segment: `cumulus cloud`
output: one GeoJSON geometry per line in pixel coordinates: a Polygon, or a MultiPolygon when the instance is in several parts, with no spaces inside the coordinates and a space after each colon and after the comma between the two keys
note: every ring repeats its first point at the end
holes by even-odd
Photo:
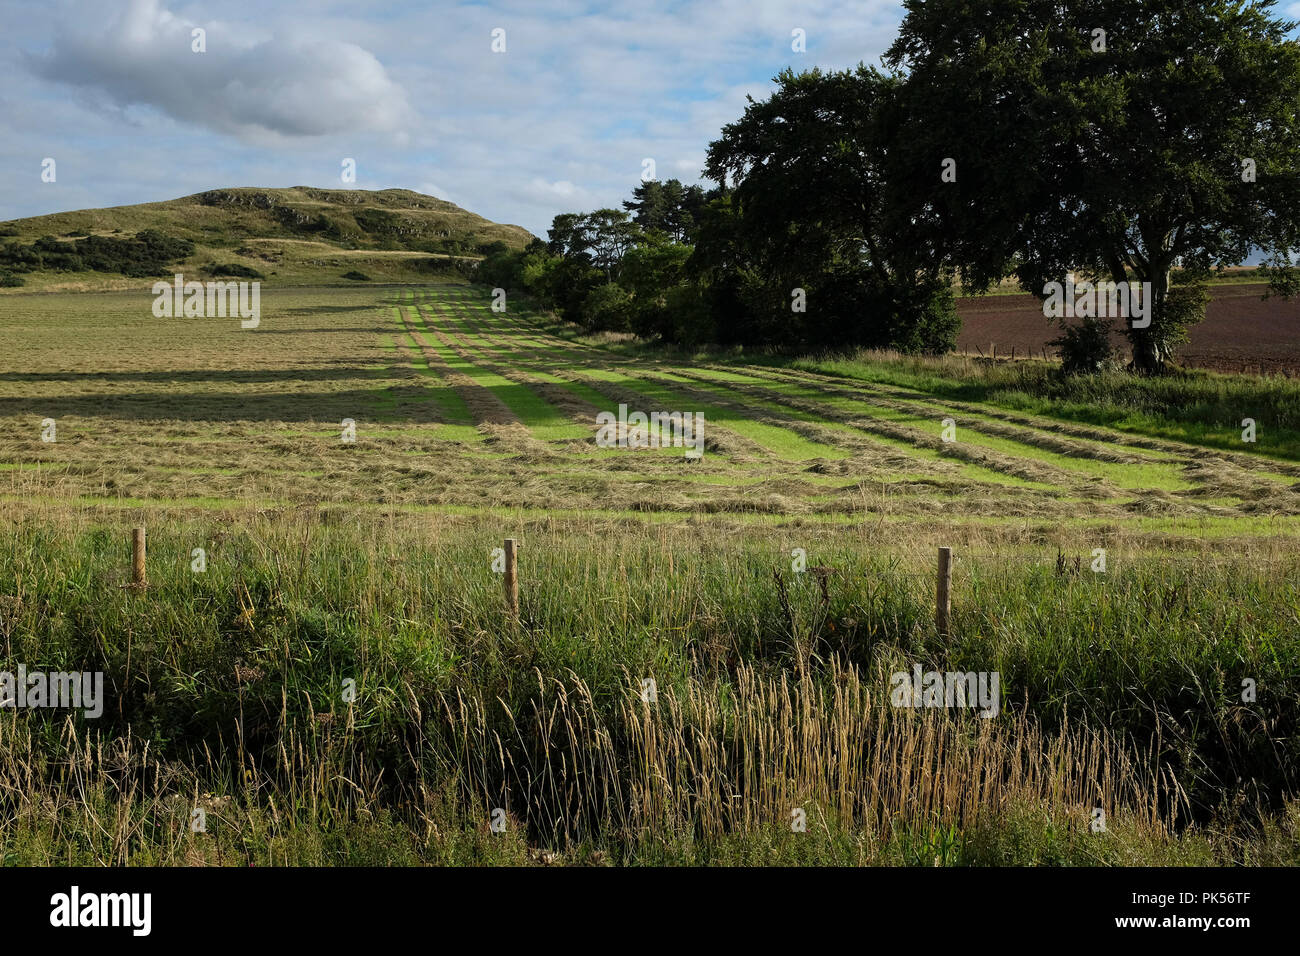
{"type": "Polygon", "coordinates": [[[26,57],[29,67],[42,78],[82,88],[120,107],[148,105],[175,119],[257,142],[365,131],[398,133],[411,114],[405,93],[371,52],[347,41],[298,37],[286,32],[255,40],[225,23],[193,23],[166,10],[159,0],[132,0],[108,18],[99,3],[84,4],[60,18],[50,50],[26,57]],[[193,52],[192,29],[205,29],[206,52],[193,52]]]}

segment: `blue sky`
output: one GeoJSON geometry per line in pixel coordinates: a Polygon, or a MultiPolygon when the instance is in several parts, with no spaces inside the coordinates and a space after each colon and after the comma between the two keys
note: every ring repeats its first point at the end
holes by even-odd
{"type": "Polygon", "coordinates": [[[602,4],[543,0],[494,3],[234,0],[212,4],[165,0],[69,0],[45,4],[0,0],[0,55],[6,80],[0,95],[0,220],[66,210],[162,200],[222,186],[350,186],[339,179],[344,158],[356,159],[356,188],[410,188],[439,196],[496,221],[517,223],[543,236],[555,213],[615,205],[630,194],[648,157],[659,179],[697,180],[708,142],[743,112],[746,93],[762,99],[780,69],[878,64],[903,15],[900,4],[873,0],[690,0],[602,4]],[[56,160],[57,182],[41,182],[41,163],[47,156],[56,160]],[[192,29],[206,30],[206,53],[192,52],[192,29]],[[492,31],[505,30],[505,53],[492,52],[492,31]],[[795,28],[806,33],[806,53],[791,50],[795,28]]]}

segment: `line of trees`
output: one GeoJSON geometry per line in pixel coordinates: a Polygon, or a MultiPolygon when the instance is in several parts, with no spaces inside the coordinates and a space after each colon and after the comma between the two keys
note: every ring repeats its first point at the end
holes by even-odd
{"type": "MultiPolygon", "coordinates": [[[[1164,371],[1189,327],[1204,316],[1204,279],[1262,249],[1271,292],[1289,296],[1300,288],[1292,253],[1300,247],[1300,57],[1293,23],[1272,16],[1273,3],[1230,0],[997,0],[974,6],[959,0],[909,0],[900,33],[879,70],[782,72],[772,97],[748,107],[709,147],[704,172],[711,188],[656,181],[639,184],[623,208],[557,216],[547,237],[519,253],[494,248],[478,270],[481,281],[522,291],[588,329],[626,331],[688,346],[706,342],[797,349],[858,345],[935,353],[952,348],[959,328],[952,289],[981,292],[1011,276],[1040,297],[1069,273],[1091,281],[1152,283],[1150,324],[1124,323],[1135,372],[1164,371]],[[1185,284],[1172,285],[1176,266],[1185,284]]],[[[1086,335],[1067,329],[1066,341],[1105,346],[1108,321],[1091,317],[1086,335]]]]}

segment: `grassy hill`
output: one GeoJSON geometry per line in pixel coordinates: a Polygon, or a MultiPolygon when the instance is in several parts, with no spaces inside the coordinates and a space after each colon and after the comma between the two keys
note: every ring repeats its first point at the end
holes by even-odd
{"type": "MultiPolygon", "coordinates": [[[[524,246],[534,237],[522,227],[494,223],[444,200],[403,189],[373,191],[298,187],[282,189],[236,188],[211,190],[169,201],[58,213],[0,223],[0,248],[28,245],[49,236],[73,254],[88,236],[127,241],[146,229],[194,244],[193,254],[175,261],[175,270],[206,279],[205,266],[233,266],[257,272],[270,285],[352,284],[344,275],[357,272],[376,282],[420,281],[454,272],[458,264],[480,258],[488,245],[499,241],[513,248],[524,246]]],[[[91,267],[64,269],[44,267],[25,272],[0,263],[0,273],[10,269],[24,280],[24,286],[0,292],[90,290],[136,288],[150,280],[126,271],[105,271],[91,267]]]]}

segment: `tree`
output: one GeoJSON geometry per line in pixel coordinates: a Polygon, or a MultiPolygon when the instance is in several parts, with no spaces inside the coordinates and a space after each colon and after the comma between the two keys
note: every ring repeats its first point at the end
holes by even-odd
{"type": "Polygon", "coordinates": [[[615,281],[616,271],[624,255],[640,235],[640,231],[624,211],[606,208],[589,213],[574,213],[557,215],[548,234],[550,252],[568,261],[592,265],[604,274],[607,282],[615,281]]]}
{"type": "Polygon", "coordinates": [[[748,305],[763,340],[790,346],[837,346],[857,344],[935,351],[951,348],[957,324],[949,290],[951,270],[936,216],[921,197],[907,189],[910,125],[898,80],[860,65],[855,71],[780,73],[776,92],[765,102],[750,100],[742,119],[726,126],[708,151],[705,175],[724,186],[731,184],[730,207],[713,206],[697,238],[697,267],[718,272],[727,258],[749,273],[735,284],[734,293],[748,305]],[[808,311],[796,311],[801,298],[808,311]]]}
{"type": "Polygon", "coordinates": [[[620,265],[624,256],[641,234],[626,212],[608,208],[594,211],[586,216],[587,242],[594,264],[605,273],[608,282],[614,282],[615,271],[620,265]]]}
{"type": "Polygon", "coordinates": [[[580,258],[591,259],[586,230],[585,215],[580,213],[565,213],[556,215],[548,232],[548,250],[553,255],[569,259],[580,258]]]}
{"type": "Polygon", "coordinates": [[[669,341],[680,341],[679,317],[674,306],[680,303],[673,295],[685,282],[685,265],[693,249],[689,246],[669,241],[663,233],[653,232],[625,255],[622,264],[620,284],[630,292],[632,299],[630,329],[643,337],[660,337],[669,341]]]}
{"type": "Polygon", "coordinates": [[[639,184],[633,191],[633,199],[623,202],[624,209],[633,213],[634,222],[645,232],[660,231],[678,243],[690,243],[693,239],[696,224],[707,199],[704,189],[698,185],[684,186],[677,178],[663,182],[653,180],[639,184]]]}
{"type": "Polygon", "coordinates": [[[632,213],[634,221],[645,231],[659,231],[668,233],[668,210],[664,183],[658,180],[642,181],[633,191],[633,198],[622,203],[624,209],[632,213]]]}
{"type": "Polygon", "coordinates": [[[578,312],[581,324],[589,331],[610,331],[621,332],[629,330],[632,307],[631,297],[628,292],[616,283],[606,283],[597,286],[590,290],[583,300],[578,312]]]}
{"type": "Polygon", "coordinates": [[[978,288],[1009,273],[1034,292],[1074,271],[1120,283],[1131,280],[1152,284],[1151,324],[1126,323],[1135,370],[1149,374],[1163,371],[1188,324],[1198,320],[1199,293],[1171,293],[1173,268],[1180,262],[1194,280],[1247,259],[1253,249],[1264,249],[1271,286],[1284,295],[1298,288],[1289,253],[1300,246],[1300,182],[1294,167],[1300,148],[1300,45],[1286,37],[1297,25],[1270,17],[1273,3],[1224,0],[997,0],[976,6],[954,0],[906,0],[907,15],[885,62],[906,72],[906,93],[929,196],[950,237],[964,280],[978,288]],[[954,160],[955,182],[941,182],[941,164],[954,160]]]}

